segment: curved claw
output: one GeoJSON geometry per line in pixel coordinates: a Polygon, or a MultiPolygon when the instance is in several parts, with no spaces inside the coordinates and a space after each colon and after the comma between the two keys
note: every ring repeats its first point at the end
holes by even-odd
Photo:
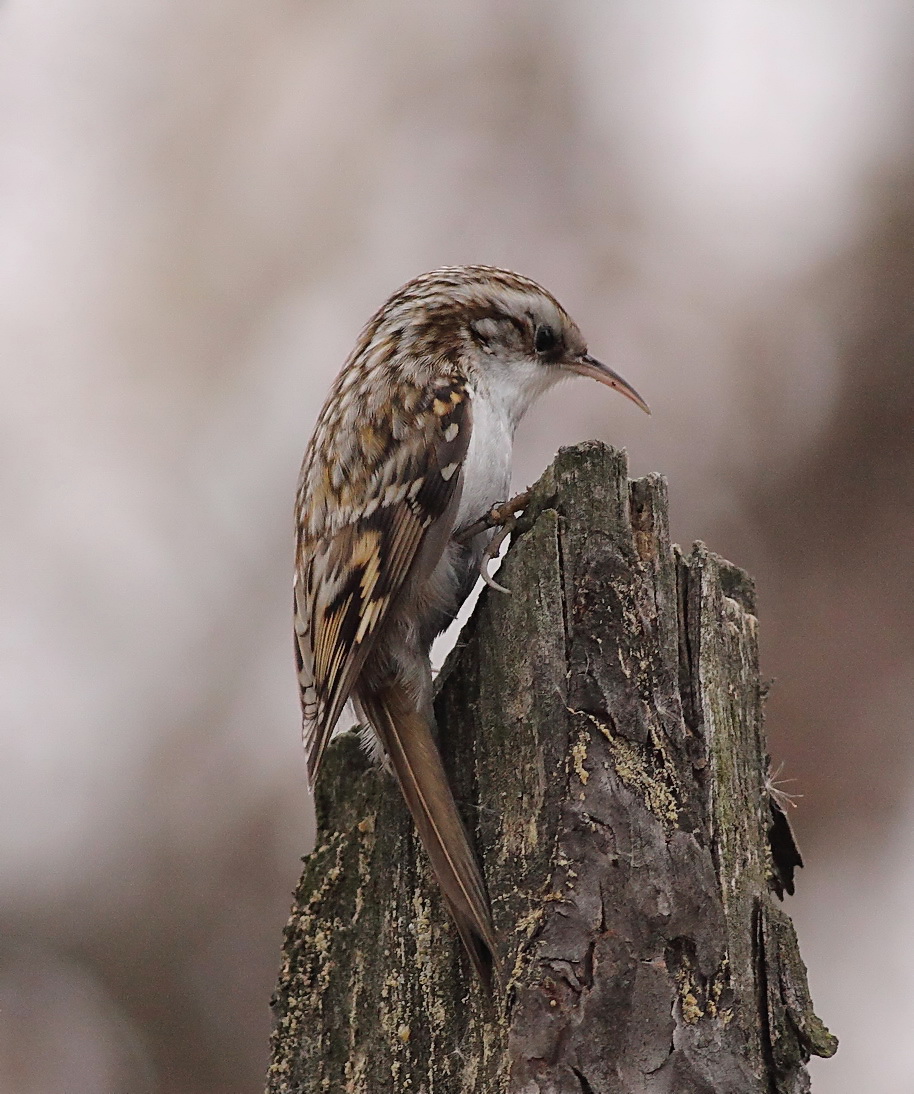
{"type": "Polygon", "coordinates": [[[455,538],[458,543],[467,544],[477,535],[495,526],[500,526],[499,530],[490,542],[479,564],[479,573],[486,585],[498,591],[510,594],[510,590],[496,582],[488,572],[488,563],[499,554],[502,545],[507,537],[515,528],[518,522],[517,513],[525,509],[529,502],[532,491],[528,489],[502,505],[494,507],[482,518],[460,532],[455,538]]]}
{"type": "Polygon", "coordinates": [[[488,587],[500,592],[505,593],[510,595],[511,590],[501,585],[495,581],[487,571],[487,560],[484,559],[480,566],[480,575],[485,583],[488,587]]]}
{"type": "Polygon", "coordinates": [[[486,585],[496,590],[510,595],[510,590],[495,581],[488,572],[488,565],[490,561],[498,556],[502,545],[516,522],[513,518],[505,521],[502,527],[490,542],[480,562],[479,572],[486,585]]]}

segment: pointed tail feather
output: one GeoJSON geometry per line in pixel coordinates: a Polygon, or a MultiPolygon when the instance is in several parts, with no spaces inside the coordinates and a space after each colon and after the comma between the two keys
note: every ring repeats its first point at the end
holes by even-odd
{"type": "Polygon", "coordinates": [[[483,983],[491,989],[493,973],[498,973],[491,916],[480,869],[455,803],[433,735],[429,718],[422,714],[402,685],[393,682],[371,693],[359,695],[359,704],[387,751],[405,799],[463,943],[483,983]]]}

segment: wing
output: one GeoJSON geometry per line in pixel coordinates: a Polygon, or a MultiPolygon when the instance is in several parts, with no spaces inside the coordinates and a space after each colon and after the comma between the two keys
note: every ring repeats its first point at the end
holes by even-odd
{"type": "Polygon", "coordinates": [[[452,521],[471,429],[470,389],[461,377],[442,379],[424,391],[410,387],[396,408],[365,406],[350,415],[341,414],[336,404],[346,395],[337,386],[323,412],[303,468],[297,508],[297,544],[295,585],[295,641],[303,714],[303,734],[312,786],[331,734],[363,666],[423,547],[445,546],[451,529],[442,527],[442,521],[452,521]]]}

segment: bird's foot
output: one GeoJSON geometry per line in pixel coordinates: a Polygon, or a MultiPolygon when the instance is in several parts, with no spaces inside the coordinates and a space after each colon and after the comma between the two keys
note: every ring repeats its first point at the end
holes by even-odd
{"type": "Polygon", "coordinates": [[[488,572],[489,563],[497,557],[505,540],[517,527],[520,513],[526,508],[531,498],[532,490],[528,489],[501,505],[493,507],[488,513],[459,534],[456,538],[462,544],[468,543],[477,535],[489,529],[497,527],[497,531],[490,541],[480,561],[479,572],[487,586],[501,592],[510,593],[510,590],[497,583],[488,572]]]}

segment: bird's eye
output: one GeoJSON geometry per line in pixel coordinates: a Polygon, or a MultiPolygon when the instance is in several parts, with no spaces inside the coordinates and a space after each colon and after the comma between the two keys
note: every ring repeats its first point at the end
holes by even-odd
{"type": "Polygon", "coordinates": [[[547,325],[541,325],[536,328],[534,339],[534,347],[537,353],[543,354],[548,353],[556,347],[557,341],[557,337],[553,328],[547,325]]]}

